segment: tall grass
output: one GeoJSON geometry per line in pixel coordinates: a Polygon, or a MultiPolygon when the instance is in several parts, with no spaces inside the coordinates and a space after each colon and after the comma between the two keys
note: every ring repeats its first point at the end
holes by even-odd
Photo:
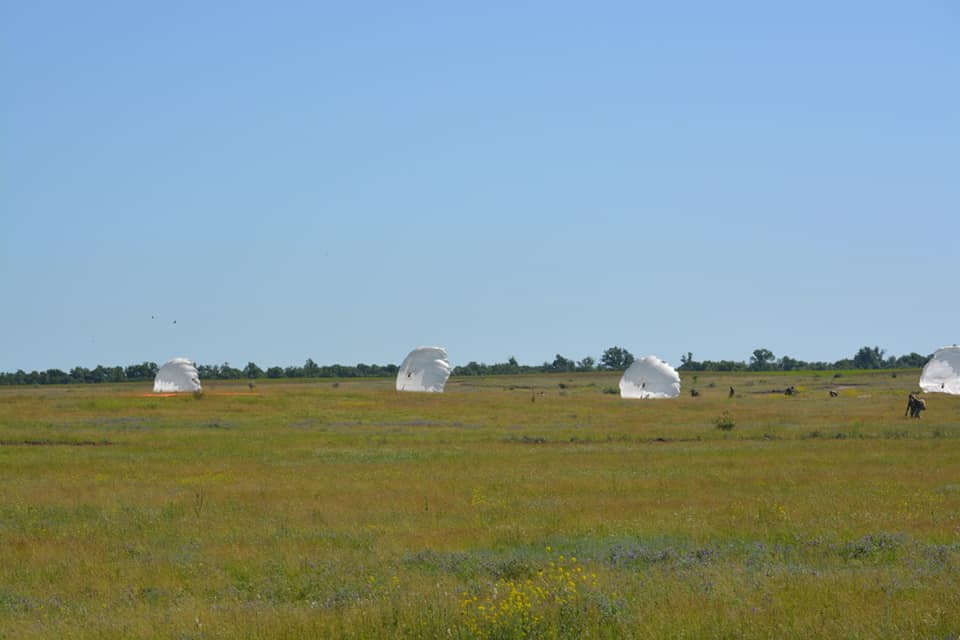
{"type": "Polygon", "coordinates": [[[255,396],[217,395],[246,388],[213,383],[204,398],[152,398],[133,385],[1,390],[0,400],[0,637],[20,638],[605,637],[945,637],[960,632],[960,399],[931,395],[922,420],[903,419],[903,406],[915,376],[862,373],[698,375],[699,396],[667,401],[626,401],[602,392],[617,381],[613,373],[454,379],[444,395],[396,394],[387,380],[261,382],[255,396]],[[725,411],[736,424],[729,432],[715,429],[715,419],[725,411]],[[772,392],[791,383],[801,391],[794,397],[772,392]]]}

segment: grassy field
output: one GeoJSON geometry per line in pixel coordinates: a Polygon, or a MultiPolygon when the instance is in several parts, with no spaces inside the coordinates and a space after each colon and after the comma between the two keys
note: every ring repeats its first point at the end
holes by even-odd
{"type": "Polygon", "coordinates": [[[956,638],[960,633],[960,398],[930,394],[922,420],[903,418],[907,392],[915,388],[919,372],[685,375],[683,397],[673,401],[626,401],[613,394],[619,375],[605,373],[452,379],[443,395],[395,393],[392,380],[259,382],[252,393],[245,384],[209,383],[205,397],[150,398],[144,385],[0,388],[0,638],[512,638],[731,637],[956,638]],[[791,385],[800,391],[792,398],[775,391],[791,385]]]}

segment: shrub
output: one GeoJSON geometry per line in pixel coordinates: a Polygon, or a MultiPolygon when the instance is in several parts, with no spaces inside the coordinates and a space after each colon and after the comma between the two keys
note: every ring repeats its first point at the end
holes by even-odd
{"type": "Polygon", "coordinates": [[[725,431],[731,431],[736,425],[734,419],[728,411],[724,411],[713,421],[716,428],[725,431]]]}

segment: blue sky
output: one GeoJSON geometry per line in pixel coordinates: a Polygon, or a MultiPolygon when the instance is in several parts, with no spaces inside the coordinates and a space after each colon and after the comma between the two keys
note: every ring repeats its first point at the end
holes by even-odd
{"type": "Polygon", "coordinates": [[[446,345],[454,364],[516,358],[525,363],[594,356],[613,344],[674,362],[689,350],[699,359],[747,359],[755,347],[806,360],[836,360],[871,344],[898,355],[960,341],[957,237],[960,220],[960,7],[954,2],[547,3],[55,2],[7,0],[0,8],[0,266],[5,277],[0,330],[0,370],[123,364],[183,355],[202,363],[261,364],[397,362],[415,345],[446,345]]]}

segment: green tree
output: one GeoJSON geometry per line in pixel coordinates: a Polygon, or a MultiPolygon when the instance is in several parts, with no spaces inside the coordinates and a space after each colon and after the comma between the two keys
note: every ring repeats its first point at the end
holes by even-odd
{"type": "Polygon", "coordinates": [[[908,355],[901,356],[896,359],[896,367],[913,368],[922,368],[930,358],[930,356],[926,356],[913,352],[908,355]]]}
{"type": "Polygon", "coordinates": [[[228,362],[224,362],[220,367],[219,371],[221,379],[239,379],[243,377],[243,372],[239,369],[230,366],[228,362]]]}
{"type": "Polygon", "coordinates": [[[576,367],[576,363],[572,360],[566,358],[559,354],[557,354],[552,364],[546,365],[546,368],[551,371],[558,372],[565,372],[574,371],[576,367]]]}
{"type": "Polygon", "coordinates": [[[807,363],[787,356],[783,356],[778,360],[778,365],[781,370],[790,371],[806,368],[807,363]]]}
{"type": "Polygon", "coordinates": [[[145,362],[141,364],[127,366],[125,370],[125,377],[129,380],[151,380],[155,377],[158,370],[158,364],[151,362],[145,362]]]}
{"type": "Polygon", "coordinates": [[[600,361],[600,368],[610,370],[623,370],[629,367],[634,362],[634,357],[629,351],[618,346],[614,346],[605,350],[602,355],[600,361]]]}
{"type": "Polygon", "coordinates": [[[254,362],[249,362],[243,370],[243,373],[245,377],[250,379],[259,378],[264,376],[264,371],[258,366],[254,362]]]}
{"type": "Polygon", "coordinates": [[[320,373],[320,368],[310,357],[305,362],[303,369],[303,376],[308,377],[318,377],[320,373]]]}
{"type": "Polygon", "coordinates": [[[770,369],[770,363],[776,359],[774,355],[769,349],[761,348],[753,351],[750,361],[750,369],[757,371],[762,371],[770,369]]]}
{"type": "Polygon", "coordinates": [[[872,348],[864,346],[857,353],[853,359],[854,367],[860,369],[877,369],[884,367],[884,351],[877,346],[872,348]]]}

